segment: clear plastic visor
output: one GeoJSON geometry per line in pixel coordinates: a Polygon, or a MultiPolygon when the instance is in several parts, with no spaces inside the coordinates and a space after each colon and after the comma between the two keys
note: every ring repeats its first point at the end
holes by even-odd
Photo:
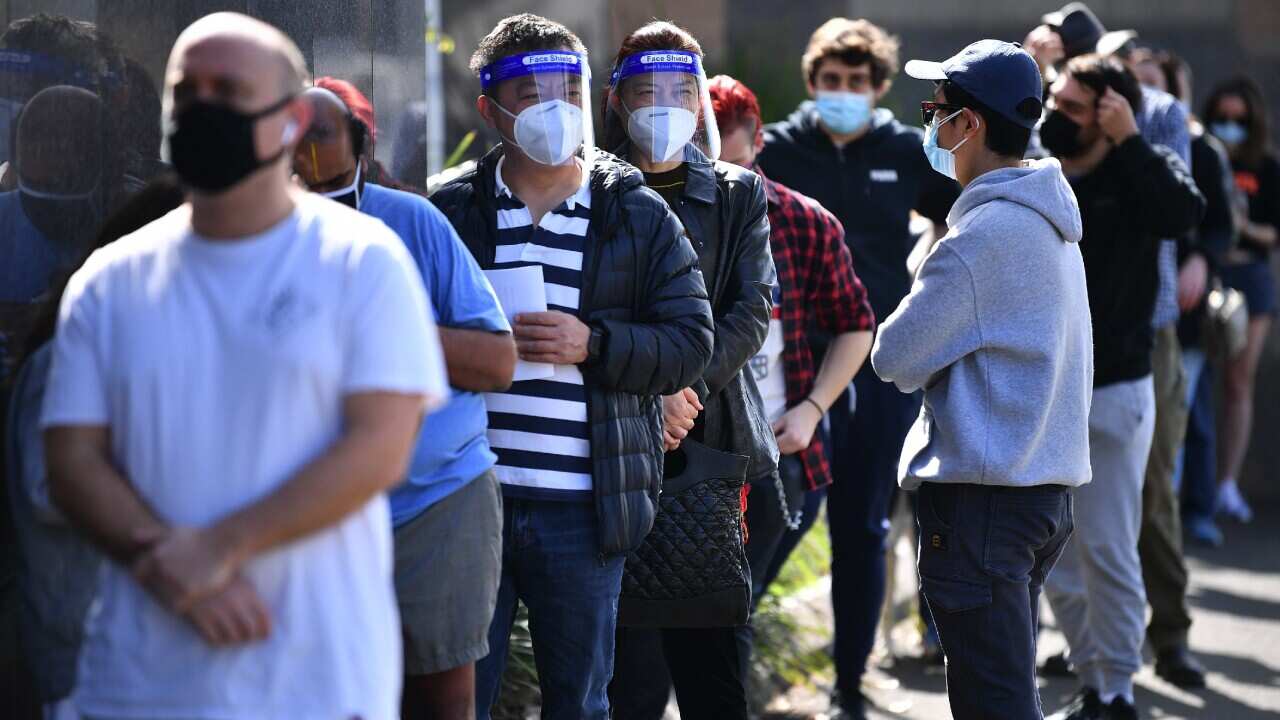
{"type": "Polygon", "coordinates": [[[584,55],[567,51],[545,51],[520,54],[502,59],[481,70],[482,90],[497,110],[495,124],[505,143],[543,164],[558,165],[571,162],[574,157],[585,157],[594,147],[593,116],[590,101],[590,71],[584,55]]]}
{"type": "Polygon", "coordinates": [[[652,162],[665,162],[682,159],[685,147],[691,145],[712,160],[720,158],[720,138],[706,78],[697,54],[679,51],[647,51],[626,57],[614,71],[607,111],[614,116],[608,121],[620,123],[633,146],[652,162]]]}

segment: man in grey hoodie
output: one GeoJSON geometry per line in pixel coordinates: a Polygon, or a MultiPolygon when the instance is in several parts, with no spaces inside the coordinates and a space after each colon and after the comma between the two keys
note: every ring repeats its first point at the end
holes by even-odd
{"type": "Polygon", "coordinates": [[[1090,481],[1088,426],[1093,374],[1091,322],[1080,242],[1083,230],[1075,197],[1056,160],[1021,162],[1031,130],[1040,114],[1041,78],[1034,60],[1017,45],[983,39],[943,63],[910,62],[908,75],[938,82],[933,102],[922,103],[926,126],[925,150],[934,169],[958,180],[964,189],[948,216],[949,227],[920,268],[909,295],[880,328],[871,359],[878,375],[908,393],[924,388],[924,406],[904,446],[899,473],[903,489],[919,489],[920,577],[946,655],[949,700],[956,720],[999,717],[1014,720],[1043,717],[1035,677],[1037,606],[1041,588],[1073,528],[1069,489],[1090,481]]]}

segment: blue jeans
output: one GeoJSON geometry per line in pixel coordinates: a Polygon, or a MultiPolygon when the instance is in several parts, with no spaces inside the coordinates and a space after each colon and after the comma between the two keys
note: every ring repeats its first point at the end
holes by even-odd
{"type": "Polygon", "coordinates": [[[918,397],[901,393],[894,385],[881,381],[868,363],[855,378],[856,410],[851,416],[842,396],[830,413],[833,481],[826,494],[832,551],[832,595],[835,631],[834,652],[838,690],[843,697],[854,698],[860,694],[861,679],[873,647],[886,587],[885,549],[889,530],[889,510],[897,489],[897,469],[904,439],[920,408],[918,397]]]}
{"type": "Polygon", "coordinates": [[[504,502],[502,572],[496,609],[489,633],[490,654],[476,665],[477,719],[487,720],[498,694],[518,602],[523,602],[529,612],[529,623],[542,697],[542,718],[549,720],[605,720],[609,717],[608,686],[613,673],[615,626],[625,556],[601,557],[598,547],[597,523],[594,503],[519,500],[508,498],[504,502]]]}
{"type": "Polygon", "coordinates": [[[1062,552],[1073,529],[1072,498],[1064,486],[1009,488],[989,486],[925,483],[918,492],[917,521],[920,536],[918,566],[921,582],[947,661],[947,687],[954,720],[1001,718],[1008,720],[1040,720],[1042,713],[1035,673],[1039,596],[1045,579],[1062,552]]]}
{"type": "Polygon", "coordinates": [[[1191,377],[1192,390],[1181,470],[1179,491],[1181,497],[1183,518],[1188,522],[1212,520],[1217,497],[1216,420],[1213,395],[1214,377],[1213,365],[1207,363],[1202,365],[1198,377],[1191,377]]]}

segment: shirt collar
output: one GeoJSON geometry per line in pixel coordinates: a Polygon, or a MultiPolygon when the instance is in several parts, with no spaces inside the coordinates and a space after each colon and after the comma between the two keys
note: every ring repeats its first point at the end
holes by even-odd
{"type": "MultiPolygon", "coordinates": [[[[577,191],[564,201],[569,210],[574,210],[578,204],[590,205],[590,172],[581,159],[574,157],[579,166],[581,177],[581,183],[577,191]]],[[[520,201],[513,193],[503,179],[502,170],[505,156],[498,158],[494,174],[495,197],[506,196],[518,202],[520,201]]]]}
{"type": "Polygon", "coordinates": [[[778,183],[771,180],[763,173],[758,164],[753,164],[750,169],[762,178],[767,205],[776,206],[781,203],[777,187],[778,183]]]}

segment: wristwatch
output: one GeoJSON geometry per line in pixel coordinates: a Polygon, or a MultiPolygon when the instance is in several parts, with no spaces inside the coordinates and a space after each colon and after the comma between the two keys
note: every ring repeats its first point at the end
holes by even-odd
{"type": "Polygon", "coordinates": [[[607,336],[604,330],[592,325],[587,347],[587,363],[593,363],[603,354],[604,345],[607,336]]]}

